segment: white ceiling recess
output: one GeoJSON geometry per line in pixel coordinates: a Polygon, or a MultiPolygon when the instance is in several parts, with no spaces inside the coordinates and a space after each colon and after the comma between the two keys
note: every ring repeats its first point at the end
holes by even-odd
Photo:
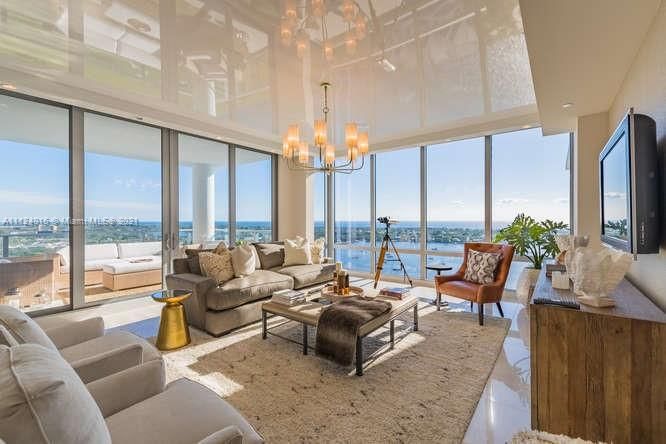
{"type": "Polygon", "coordinates": [[[620,88],[660,5],[661,0],[560,0],[555,1],[519,0],[537,104],[544,133],[549,134],[573,130],[576,116],[607,111],[620,88]],[[567,108],[562,107],[567,103],[572,105],[567,108]]]}

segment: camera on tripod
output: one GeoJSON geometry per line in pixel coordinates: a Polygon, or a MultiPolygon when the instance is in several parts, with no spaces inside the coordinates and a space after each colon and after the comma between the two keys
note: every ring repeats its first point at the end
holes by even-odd
{"type": "Polygon", "coordinates": [[[381,276],[384,263],[386,261],[398,262],[404,278],[408,280],[409,284],[413,287],[413,283],[407,272],[407,270],[394,243],[390,236],[389,231],[391,225],[400,223],[399,221],[391,218],[387,216],[388,217],[378,217],[377,220],[380,223],[385,225],[385,233],[383,237],[377,262],[375,269],[374,288],[376,289],[381,276]],[[386,254],[390,255],[388,259],[386,254]]]}
{"type": "Polygon", "coordinates": [[[399,222],[398,220],[392,219],[389,217],[378,217],[377,220],[379,223],[384,224],[388,226],[396,224],[400,223],[399,222]]]}

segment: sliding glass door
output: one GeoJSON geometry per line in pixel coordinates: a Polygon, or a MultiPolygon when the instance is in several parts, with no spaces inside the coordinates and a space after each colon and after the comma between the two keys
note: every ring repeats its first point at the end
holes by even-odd
{"type": "Polygon", "coordinates": [[[272,241],[276,234],[276,158],[274,154],[181,133],[171,129],[154,126],[12,93],[0,92],[0,153],[3,168],[0,183],[0,303],[13,306],[23,311],[40,314],[97,304],[108,300],[144,295],[164,287],[164,276],[171,271],[171,259],[181,256],[188,246],[212,246],[223,240],[229,243],[272,241]]]}
{"type": "Polygon", "coordinates": [[[2,173],[0,177],[0,236],[1,246],[0,269],[0,303],[7,304],[26,312],[33,312],[70,306],[69,266],[70,262],[69,219],[70,206],[69,169],[70,156],[69,143],[69,109],[62,107],[54,106],[4,95],[0,95],[0,158],[2,162],[2,173]]]}
{"type": "Polygon", "coordinates": [[[223,143],[179,133],[178,138],[179,163],[178,170],[178,207],[179,223],[178,227],[179,255],[183,253],[185,248],[195,248],[212,246],[222,240],[229,242],[230,235],[229,226],[229,146],[223,143]]]}
{"type": "Polygon", "coordinates": [[[162,287],[162,188],[161,129],[92,113],[84,113],[85,227],[85,245],[83,250],[84,276],[84,294],[86,303],[123,296],[145,293],[162,287]]]}
{"type": "Polygon", "coordinates": [[[273,174],[272,155],[252,150],[237,148],[235,150],[235,169],[236,191],[235,196],[236,222],[235,241],[265,242],[273,240],[273,174]]]}

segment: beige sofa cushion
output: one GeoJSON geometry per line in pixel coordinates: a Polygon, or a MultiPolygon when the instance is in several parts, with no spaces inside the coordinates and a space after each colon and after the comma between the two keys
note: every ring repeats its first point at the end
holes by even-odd
{"type": "Polygon", "coordinates": [[[266,270],[277,267],[282,266],[284,262],[284,245],[280,243],[258,243],[254,244],[259,257],[262,269],[266,270]]]}
{"type": "Polygon", "coordinates": [[[335,264],[311,264],[309,265],[299,265],[287,266],[274,269],[272,270],[278,273],[289,276],[294,279],[294,288],[298,289],[329,281],[333,279],[333,273],[335,269],[335,264]]]}
{"type": "Polygon", "coordinates": [[[57,350],[57,348],[38,324],[24,313],[17,309],[7,305],[0,305],[0,325],[4,326],[14,337],[19,344],[28,343],[38,344],[53,350],[57,350]]]}
{"type": "Polygon", "coordinates": [[[257,270],[253,273],[243,278],[235,278],[208,291],[206,299],[207,308],[211,310],[224,310],[236,307],[244,304],[271,296],[274,291],[285,289],[289,289],[293,287],[293,281],[291,277],[270,271],[266,270],[257,270]]]}
{"type": "Polygon", "coordinates": [[[199,256],[200,265],[204,276],[211,277],[219,284],[221,284],[228,281],[234,277],[234,272],[232,262],[231,252],[226,251],[221,254],[209,253],[200,253],[199,256]]]}
{"type": "Polygon", "coordinates": [[[22,344],[14,347],[0,346],[0,435],[6,443],[111,443],[111,439],[103,417],[95,402],[73,369],[54,351],[35,344],[22,344]]]}
{"type": "Polygon", "coordinates": [[[164,392],[119,412],[107,418],[108,427],[114,443],[131,443],[135,442],[148,443],[175,444],[196,443],[231,424],[237,426],[243,436],[243,444],[256,444],[264,442],[261,437],[246,420],[229,404],[209,389],[188,379],[180,379],[171,383],[164,392]]]}

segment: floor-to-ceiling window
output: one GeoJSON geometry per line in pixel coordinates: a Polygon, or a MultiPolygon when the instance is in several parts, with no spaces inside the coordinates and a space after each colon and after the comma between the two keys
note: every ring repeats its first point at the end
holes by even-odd
{"type": "Polygon", "coordinates": [[[85,302],[91,302],[160,288],[162,283],[162,194],[161,131],[157,128],[92,113],[84,114],[85,227],[84,267],[85,283],[85,302]]]}
{"type": "MultiPolygon", "coordinates": [[[[28,312],[49,312],[80,307],[113,298],[139,295],[163,287],[163,273],[170,271],[167,258],[174,257],[184,245],[230,241],[271,241],[275,232],[276,175],[275,154],[182,134],[173,130],[100,114],[80,108],[12,93],[0,92],[0,148],[4,169],[0,182],[0,303],[7,304],[28,312]]],[[[325,198],[323,194],[314,211],[323,214],[325,198]]]]}
{"type": "MultiPolygon", "coordinates": [[[[492,231],[493,237],[498,230],[507,225],[521,212],[539,221],[548,219],[559,222],[570,223],[570,169],[569,165],[570,147],[570,134],[543,136],[539,127],[525,130],[494,135],[492,139],[492,231]]],[[[509,280],[509,287],[516,280],[520,271],[530,263],[518,260],[511,269],[509,280]]]]}
{"type": "Polygon", "coordinates": [[[0,95],[0,156],[2,167],[0,178],[0,239],[1,243],[0,274],[0,303],[11,305],[26,312],[70,305],[69,266],[70,262],[69,233],[69,112],[66,108],[0,95]]]}
{"type": "Polygon", "coordinates": [[[493,232],[511,222],[517,214],[523,213],[538,220],[549,219],[569,224],[570,214],[569,189],[570,191],[569,151],[570,139],[569,134],[561,134],[550,136],[542,136],[540,127],[526,130],[493,135],[492,163],[493,191],[493,232]]]}
{"type": "Polygon", "coordinates": [[[179,164],[178,173],[179,185],[178,189],[179,205],[179,241],[181,246],[214,244],[222,240],[229,242],[229,148],[227,144],[184,134],[178,134],[178,154],[179,164]]]}
{"type": "Polygon", "coordinates": [[[325,220],[326,220],[326,173],[315,173],[312,178],[314,194],[313,199],[312,217],[313,223],[313,233],[314,239],[325,238],[326,234],[325,232],[326,228],[325,220]]]}
{"type": "MultiPolygon", "coordinates": [[[[409,276],[418,278],[420,271],[421,257],[419,252],[421,239],[420,206],[420,148],[416,147],[376,154],[376,173],[375,178],[376,200],[376,212],[377,218],[388,217],[399,222],[391,225],[388,233],[391,239],[383,268],[383,274],[403,276],[403,271],[393,248],[395,246],[409,276]]],[[[375,244],[379,249],[386,234],[386,225],[375,220],[376,232],[375,244]]]]}
{"type": "MultiPolygon", "coordinates": [[[[372,215],[395,218],[400,222],[391,226],[390,233],[411,278],[431,279],[436,273],[426,269],[426,265],[443,262],[456,269],[462,261],[464,242],[489,241],[497,230],[507,224],[519,213],[526,213],[538,220],[549,219],[569,223],[570,168],[568,163],[571,146],[570,134],[543,137],[540,127],[526,130],[378,153],[373,155],[369,170],[335,177],[335,227],[336,257],[349,269],[371,273],[385,230],[383,223],[368,222],[372,215]],[[374,177],[374,184],[367,178],[374,177]]],[[[401,275],[400,266],[393,261],[383,267],[383,275],[401,275]]],[[[512,267],[517,275],[524,262],[512,267]]]]}
{"type": "MultiPolygon", "coordinates": [[[[460,265],[462,258],[458,253],[462,253],[465,242],[485,241],[485,216],[484,198],[485,194],[484,175],[485,140],[481,137],[427,146],[427,222],[427,264],[444,263],[455,268],[460,265]]],[[[432,278],[436,273],[428,269],[427,278],[432,278]]]]}
{"type": "Polygon", "coordinates": [[[335,221],[334,230],[335,254],[336,260],[340,261],[346,269],[371,272],[373,259],[371,244],[371,197],[370,163],[367,159],[362,169],[350,174],[335,174],[335,221]]]}
{"type": "Polygon", "coordinates": [[[236,197],[235,201],[236,211],[236,230],[235,237],[236,241],[259,242],[270,241],[273,237],[272,223],[273,205],[273,198],[272,155],[248,149],[235,148],[235,157],[236,197]]]}

